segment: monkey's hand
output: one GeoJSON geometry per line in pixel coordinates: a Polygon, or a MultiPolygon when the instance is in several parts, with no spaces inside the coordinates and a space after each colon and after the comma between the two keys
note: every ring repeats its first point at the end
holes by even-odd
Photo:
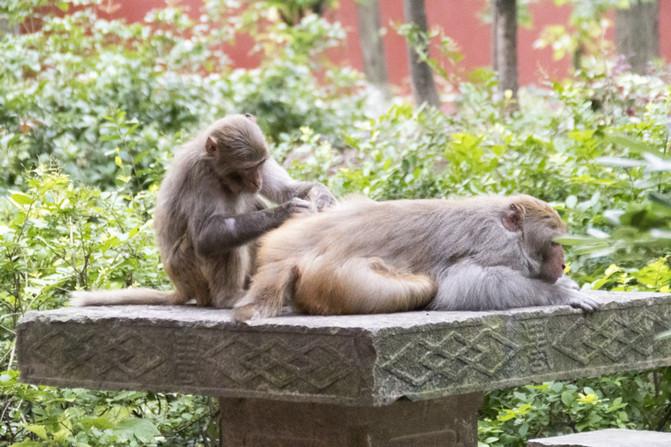
{"type": "Polygon", "coordinates": [[[319,183],[315,183],[310,189],[304,197],[315,205],[317,211],[320,212],[324,209],[332,206],[336,204],[336,200],[332,193],[323,185],[319,183]]]}
{"type": "Polygon", "coordinates": [[[309,201],[296,197],[280,205],[287,213],[287,216],[304,215],[311,214],[315,212],[315,208],[313,204],[309,201]]]}
{"type": "Polygon", "coordinates": [[[561,287],[568,288],[566,289],[580,290],[580,287],[577,282],[576,282],[567,276],[565,275],[564,275],[559,278],[555,284],[561,287]]]}
{"type": "Polygon", "coordinates": [[[568,299],[566,304],[570,305],[572,307],[580,309],[587,312],[592,312],[598,309],[599,305],[598,301],[597,301],[583,293],[579,291],[572,289],[567,289],[567,293],[568,299]]]}

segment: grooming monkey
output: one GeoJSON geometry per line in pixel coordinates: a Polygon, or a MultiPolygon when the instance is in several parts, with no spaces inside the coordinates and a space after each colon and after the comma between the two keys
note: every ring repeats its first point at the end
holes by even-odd
{"type": "Polygon", "coordinates": [[[445,310],[490,310],[543,305],[566,304],[592,312],[598,303],[577,290],[577,284],[563,275],[564,249],[552,240],[565,233],[566,227],[556,212],[546,203],[530,196],[521,195],[509,197],[486,197],[458,200],[407,200],[380,202],[365,200],[346,201],[322,214],[292,219],[261,239],[257,260],[258,270],[245,297],[236,304],[235,319],[243,320],[277,315],[285,303],[291,303],[302,312],[321,315],[396,312],[423,308],[445,310]]]}
{"type": "Polygon", "coordinates": [[[72,293],[71,305],[154,304],[183,304],[193,298],[200,306],[231,307],[244,293],[244,288],[253,269],[253,241],[261,235],[278,226],[292,215],[320,210],[335,203],[335,199],[322,184],[295,181],[269,156],[265,139],[253,116],[246,114],[228,116],[217,121],[179,150],[167,171],[158,193],[154,224],[162,262],[175,287],[175,292],[163,292],[145,288],[72,293]],[[280,204],[273,208],[266,208],[259,195],[280,204]]]}

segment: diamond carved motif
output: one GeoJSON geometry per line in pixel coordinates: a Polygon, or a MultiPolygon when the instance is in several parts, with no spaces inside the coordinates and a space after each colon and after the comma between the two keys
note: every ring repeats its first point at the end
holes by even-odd
{"type": "Polygon", "coordinates": [[[461,380],[470,371],[475,371],[491,378],[495,377],[498,371],[508,363],[521,349],[520,345],[489,327],[481,329],[473,338],[462,335],[464,331],[450,331],[444,336],[436,340],[431,340],[418,334],[414,334],[411,341],[405,344],[381,364],[381,368],[398,378],[416,387],[421,387],[438,376],[446,377],[452,380],[461,380]]]}
{"type": "Polygon", "coordinates": [[[645,310],[632,317],[625,317],[619,314],[611,314],[604,319],[598,320],[587,318],[581,318],[573,322],[552,344],[553,348],[582,365],[588,365],[601,356],[611,362],[621,362],[629,355],[633,354],[637,358],[647,358],[652,354],[654,346],[652,338],[654,334],[653,327],[654,323],[663,323],[658,316],[645,310]]]}
{"type": "Polygon", "coordinates": [[[115,336],[104,338],[98,337],[94,330],[84,330],[77,332],[56,329],[49,332],[34,342],[30,348],[38,359],[50,365],[62,374],[71,375],[81,368],[92,371],[100,379],[105,379],[115,372],[121,372],[125,377],[136,379],[146,374],[168,360],[168,356],[144,337],[131,330],[127,329],[115,336]],[[64,359],[57,358],[53,353],[60,353],[64,359]]]}
{"type": "Polygon", "coordinates": [[[312,342],[293,344],[283,339],[268,337],[259,344],[246,341],[241,336],[235,336],[218,344],[205,353],[205,359],[221,375],[242,387],[259,382],[264,386],[280,390],[294,386],[299,383],[308,384],[316,390],[323,390],[349,375],[354,369],[351,358],[333,346],[316,341],[312,342]]]}

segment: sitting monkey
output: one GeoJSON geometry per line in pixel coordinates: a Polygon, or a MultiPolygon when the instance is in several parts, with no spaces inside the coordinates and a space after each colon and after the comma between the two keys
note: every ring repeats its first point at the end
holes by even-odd
{"type": "Polygon", "coordinates": [[[325,187],[318,183],[295,181],[270,157],[263,134],[252,114],[228,116],[215,122],[178,151],[165,176],[158,193],[154,223],[162,262],[176,290],[172,293],[142,288],[72,293],[71,305],[154,304],[183,304],[193,298],[200,306],[231,307],[244,293],[245,285],[253,269],[254,241],[261,235],[277,227],[292,215],[320,210],[335,203],[335,199],[325,187]],[[268,198],[280,205],[268,209],[260,197],[268,198]]]}
{"type": "Polygon", "coordinates": [[[284,304],[292,304],[302,312],[322,315],[395,312],[424,308],[446,310],[490,310],[543,305],[566,304],[592,312],[598,303],[577,290],[577,284],[563,275],[564,251],[553,239],[566,232],[566,227],[555,210],[543,201],[527,195],[508,197],[485,197],[457,200],[405,200],[382,202],[363,200],[347,201],[321,214],[294,218],[262,238],[257,259],[258,270],[245,297],[236,304],[235,319],[242,320],[278,315],[284,304]]]}

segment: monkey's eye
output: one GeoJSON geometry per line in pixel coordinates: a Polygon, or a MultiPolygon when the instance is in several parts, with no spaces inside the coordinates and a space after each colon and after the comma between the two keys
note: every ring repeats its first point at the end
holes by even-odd
{"type": "Polygon", "coordinates": [[[551,244],[552,247],[555,247],[561,245],[558,242],[552,241],[551,244]]]}
{"type": "Polygon", "coordinates": [[[256,120],[255,116],[249,113],[244,113],[244,115],[245,117],[254,121],[256,121],[256,120]]]}

